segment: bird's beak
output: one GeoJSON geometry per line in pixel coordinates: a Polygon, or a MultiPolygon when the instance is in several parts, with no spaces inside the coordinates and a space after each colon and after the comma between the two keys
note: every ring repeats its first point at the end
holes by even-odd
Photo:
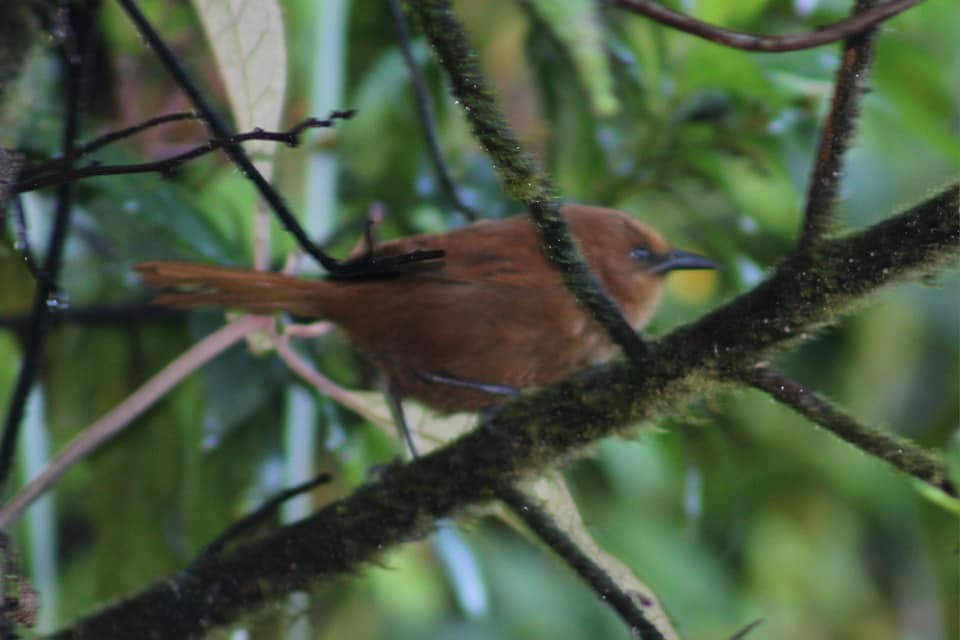
{"type": "Polygon", "coordinates": [[[690,252],[679,250],[671,250],[657,263],[652,266],[649,271],[654,274],[664,274],[676,270],[717,269],[718,264],[704,256],[690,252]]]}

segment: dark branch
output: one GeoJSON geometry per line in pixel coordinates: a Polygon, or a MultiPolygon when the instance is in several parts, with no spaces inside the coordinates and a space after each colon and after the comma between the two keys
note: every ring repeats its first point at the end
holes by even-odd
{"type": "MultiPolygon", "coordinates": [[[[9,402],[0,449],[0,496],[9,477],[28,396],[42,357],[49,324],[51,298],[57,295],[57,285],[67,233],[70,227],[73,199],[73,187],[69,183],[60,186],[57,196],[54,222],[50,234],[42,270],[43,277],[38,280],[31,311],[31,322],[28,331],[19,373],[9,402]]],[[[63,157],[72,164],[79,129],[87,73],[94,37],[99,0],[90,0],[82,4],[70,4],[67,15],[71,27],[68,40],[77,43],[78,51],[74,56],[64,48],[61,52],[61,70],[67,93],[66,110],[61,146],[63,157]]]]}
{"type": "Polygon", "coordinates": [[[45,280],[46,276],[43,270],[38,264],[30,245],[26,217],[23,208],[23,202],[18,196],[12,199],[13,220],[15,237],[15,243],[14,248],[21,253],[25,265],[32,276],[38,281],[45,280]]]}
{"type": "Polygon", "coordinates": [[[291,146],[298,146],[303,132],[308,129],[332,127],[336,119],[348,119],[353,116],[354,111],[334,111],[327,119],[307,118],[286,131],[272,132],[259,129],[249,132],[236,134],[227,139],[213,139],[202,145],[165,159],[144,163],[121,165],[104,165],[94,164],[64,171],[61,166],[56,172],[44,174],[34,171],[26,172],[29,176],[15,185],[15,192],[20,193],[86,178],[102,176],[156,172],[168,177],[184,163],[219,149],[253,140],[263,140],[281,142],[291,146]]]}
{"type": "Polygon", "coordinates": [[[843,21],[806,33],[771,36],[758,35],[734,31],[706,23],[681,13],[675,12],[652,0],[611,0],[612,5],[646,16],[657,22],[722,45],[743,50],[759,52],[785,52],[812,48],[847,39],[881,23],[920,3],[923,0],[892,0],[879,5],[843,21]]]}
{"type": "Polygon", "coordinates": [[[592,561],[563,530],[559,528],[551,515],[545,511],[521,491],[511,487],[500,491],[499,498],[549,547],[577,573],[598,596],[601,600],[615,610],[636,638],[643,640],[663,640],[663,635],[645,616],[632,597],[617,584],[602,568],[592,561]]]}
{"type": "Polygon", "coordinates": [[[413,56],[409,29],[399,0],[387,0],[392,16],[394,28],[403,58],[410,74],[418,114],[427,144],[428,151],[439,181],[454,207],[458,210],[470,221],[475,221],[481,217],[478,212],[464,203],[457,187],[453,180],[448,166],[441,150],[436,128],[434,107],[426,82],[413,56]]]}
{"type": "Polygon", "coordinates": [[[954,497],[958,496],[956,487],[949,478],[944,464],[934,456],[912,442],[859,424],[855,419],[839,410],[828,401],[803,385],[770,368],[761,367],[746,370],[740,379],[748,384],[768,393],[776,399],[857,448],[894,466],[900,471],[913,476],[954,497]]]}
{"type": "MultiPolygon", "coordinates": [[[[292,235],[303,250],[317,261],[334,277],[343,278],[363,277],[373,274],[391,274],[403,269],[406,265],[439,257],[438,253],[433,251],[416,252],[408,255],[362,261],[340,261],[326,254],[313,243],[284,200],[254,165],[241,145],[229,142],[223,149],[244,175],[253,182],[259,193],[268,204],[286,230],[292,235]]],[[[212,130],[215,138],[229,141],[235,134],[203,95],[180,61],[159,35],[133,0],[120,0],[120,4],[148,45],[152,49],[166,69],[189,98],[212,130]]]]}
{"type": "MultiPolygon", "coordinates": [[[[91,324],[116,324],[127,325],[133,322],[170,322],[186,317],[185,311],[160,307],[153,305],[133,303],[55,307],[50,310],[50,319],[51,323],[91,324]]],[[[21,314],[0,315],[0,329],[24,330],[30,327],[33,321],[32,315],[28,313],[21,314]]]]}
{"type": "MultiPolygon", "coordinates": [[[[875,28],[859,33],[846,42],[843,52],[842,64],[835,77],[833,100],[823,126],[815,163],[811,177],[799,245],[803,246],[816,240],[827,231],[833,218],[834,206],[839,185],[846,151],[855,131],[860,99],[867,88],[867,79],[873,57],[873,48],[876,32],[875,28]]],[[[855,15],[864,11],[870,0],[858,0],[853,10],[855,15]]]]}
{"type": "Polygon", "coordinates": [[[758,619],[754,620],[733,634],[728,640],[742,640],[745,638],[764,622],[763,617],[758,619]]]}
{"type": "Polygon", "coordinates": [[[630,361],[637,362],[647,353],[646,345],[623,317],[617,304],[603,289],[597,277],[592,273],[569,232],[568,226],[559,211],[559,204],[552,181],[537,166],[532,156],[524,150],[501,110],[494,93],[483,76],[464,28],[456,16],[449,0],[425,0],[413,4],[425,32],[449,77],[455,97],[460,101],[473,128],[473,133],[492,159],[510,195],[525,203],[539,230],[544,254],[560,271],[567,287],[606,329],[614,343],[621,347],[630,361]]]}
{"type": "MultiPolygon", "coordinates": [[[[78,145],[75,150],[74,159],[79,159],[113,142],[136,134],[153,127],[172,122],[186,120],[199,119],[198,115],[193,112],[177,112],[152,118],[133,126],[109,132],[86,143],[78,145]]],[[[64,168],[64,158],[58,158],[23,171],[23,179],[64,168]]]]}
{"type": "Polygon", "coordinates": [[[960,186],[955,185],[921,205],[861,232],[821,243],[814,277],[806,277],[794,259],[776,271],[769,280],[693,324],[677,330],[651,345],[653,353],[636,369],[620,361],[587,370],[557,384],[508,402],[486,425],[410,463],[390,468],[380,481],[363,486],[309,518],[237,548],[198,568],[163,579],[140,593],[97,612],[55,635],[59,639],[95,638],[101,640],[157,635],[181,638],[193,637],[294,590],[307,589],[325,578],[356,571],[377,558],[385,549],[429,532],[438,519],[451,516],[467,506],[497,498],[498,489],[558,462],[579,448],[656,415],[673,410],[730,379],[729,373],[761,360],[849,310],[859,300],[883,286],[941,267],[960,252],[960,186]]]}
{"type": "Polygon", "coordinates": [[[5,213],[7,210],[7,204],[12,194],[12,188],[16,183],[21,172],[24,158],[22,153],[10,149],[0,148],[0,227],[4,226],[3,225],[5,213]]]}

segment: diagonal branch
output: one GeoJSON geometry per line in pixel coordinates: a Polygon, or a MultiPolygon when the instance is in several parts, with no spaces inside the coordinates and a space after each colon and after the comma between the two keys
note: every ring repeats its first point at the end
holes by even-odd
{"type": "Polygon", "coordinates": [[[369,483],[312,516],[238,548],[206,564],[159,581],[138,594],[92,614],[54,636],[58,639],[140,637],[150,633],[164,637],[191,638],[294,590],[309,588],[320,580],[354,571],[375,560],[385,549],[431,530],[438,519],[452,515],[469,505],[495,499],[499,488],[556,463],[582,446],[664,412],[674,411],[713,386],[724,385],[732,373],[800,340],[818,326],[833,321],[880,287],[940,268],[960,253],[960,185],[955,185],[918,206],[863,231],[819,244],[815,274],[808,276],[798,258],[788,260],[766,282],[692,324],[679,329],[651,345],[653,353],[636,369],[621,361],[587,370],[559,383],[509,402],[482,427],[410,463],[390,468],[379,481],[369,483]]]}
{"type": "Polygon", "coordinates": [[[249,334],[272,326],[273,318],[261,316],[246,316],[222,327],[196,344],[173,361],[122,402],[99,419],[84,429],[51,460],[40,474],[20,489],[14,497],[0,508],[0,530],[6,527],[72,467],[130,425],[132,421],[161,399],[187,376],[249,334]]]}
{"type": "MultiPolygon", "coordinates": [[[[73,206],[73,189],[71,184],[64,184],[58,189],[54,222],[49,237],[41,272],[43,277],[38,281],[31,310],[32,320],[28,331],[19,373],[8,406],[0,448],[0,495],[8,480],[24,414],[27,397],[33,384],[43,353],[49,325],[51,307],[58,293],[57,285],[67,234],[69,230],[73,206]]],[[[94,1],[70,6],[67,16],[75,32],[67,34],[76,38],[80,51],[72,54],[63,49],[61,67],[67,91],[66,113],[61,142],[63,157],[72,164],[79,130],[88,70],[92,53],[96,20],[100,3],[94,1]]]]}
{"type": "MultiPolygon", "coordinates": [[[[873,48],[876,32],[874,28],[857,34],[847,41],[843,51],[841,67],[835,75],[833,99],[825,120],[810,181],[799,246],[803,247],[816,240],[828,230],[833,217],[834,207],[846,152],[855,131],[859,109],[860,99],[867,89],[867,80],[873,55],[873,48]]],[[[871,0],[858,0],[853,10],[855,16],[866,9],[871,0]]]]}
{"type": "Polygon", "coordinates": [[[465,109],[465,113],[473,128],[474,135],[491,157],[509,194],[526,205],[539,230],[544,254],[559,270],[567,287],[581,304],[588,309],[632,362],[639,362],[647,352],[646,345],[623,317],[617,304],[603,289],[599,281],[589,268],[560,213],[556,191],[549,177],[538,168],[532,156],[522,148],[519,140],[507,121],[477,62],[477,53],[471,48],[465,29],[455,14],[449,0],[422,0],[412,5],[451,82],[453,93],[465,109]]]}
{"type": "MultiPolygon", "coordinates": [[[[258,191],[274,212],[283,226],[296,240],[299,246],[335,277],[344,278],[364,277],[371,274],[394,273],[411,263],[440,258],[437,251],[423,251],[379,260],[374,258],[360,261],[340,261],[328,255],[313,243],[284,200],[254,165],[242,147],[235,143],[228,143],[223,149],[241,171],[252,181],[258,191]]],[[[206,99],[183,65],[149,22],[134,0],[119,0],[120,4],[147,44],[152,49],[166,69],[194,104],[217,138],[228,141],[235,133],[206,99]]]]}
{"type": "Polygon", "coordinates": [[[940,460],[909,440],[863,426],[850,416],[836,408],[827,400],[803,385],[774,370],[764,367],[749,369],[741,376],[741,380],[765,392],[840,438],[872,456],[888,462],[900,471],[913,476],[950,495],[957,496],[957,489],[948,476],[946,467],[940,460]]]}
{"type": "Polygon", "coordinates": [[[620,585],[588,556],[557,524],[552,516],[541,508],[533,499],[514,487],[501,489],[498,496],[537,536],[541,540],[570,566],[606,604],[613,608],[638,640],[664,640],[664,635],[644,614],[638,605],[620,585]]]}
{"type": "Polygon", "coordinates": [[[840,22],[820,28],[812,32],[774,36],[768,36],[739,32],[715,26],[667,8],[654,0],[612,0],[613,5],[645,16],[657,22],[690,34],[728,47],[755,52],[785,52],[812,48],[853,37],[919,4],[922,0],[892,0],[880,4],[840,22]]]}

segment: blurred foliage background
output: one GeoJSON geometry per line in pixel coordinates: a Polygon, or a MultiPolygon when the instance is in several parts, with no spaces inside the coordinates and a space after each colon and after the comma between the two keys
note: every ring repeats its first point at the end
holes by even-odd
{"type": "MultiPolygon", "coordinates": [[[[654,587],[686,638],[726,638],[758,618],[754,638],[948,639],[960,636],[958,517],[926,497],[910,480],[838,441],[755,391],[710,396],[634,441],[604,441],[565,469],[594,536],[654,587]]],[[[735,52],[589,1],[498,0],[457,4],[513,125],[550,171],[567,199],[625,209],[662,230],[676,245],[709,254],[724,265],[716,274],[678,274],[649,333],[658,335],[755,285],[795,240],[822,115],[830,98],[839,46],[776,55],[735,52]]],[[[293,410],[289,388],[305,388],[272,356],[258,357],[238,346],[181,385],[129,431],[75,469],[14,530],[43,604],[41,629],[49,629],[180,568],[221,529],[285,484],[285,419],[293,410]]],[[[385,2],[282,0],[289,68],[283,125],[349,107],[358,115],[300,148],[277,148],[275,183],[299,212],[312,208],[305,182],[315,157],[333,166],[325,208],[307,212],[318,235],[362,219],[375,202],[387,208],[386,238],[464,224],[435,179],[385,2]],[[342,102],[310,106],[317,77],[341,83],[342,102]]],[[[322,587],[313,598],[277,606],[246,621],[247,638],[629,638],[618,618],[557,560],[492,517],[464,521],[454,555],[425,540],[389,551],[378,566],[322,587]]],[[[829,396],[863,421],[958,456],[958,279],[955,273],[892,288],[781,360],[788,372],[829,396]]],[[[867,226],[933,193],[960,174],[960,4],[931,0],[889,22],[878,39],[876,61],[839,203],[844,228],[867,226]]],[[[64,304],[79,307],[146,300],[130,266],[146,259],[189,259],[241,265],[251,264],[253,188],[222,156],[194,161],[169,180],[147,174],[81,181],[63,274],[64,304]]],[[[31,400],[19,465],[20,478],[35,474],[41,461],[224,319],[206,311],[177,319],[55,325],[38,387],[31,400]]],[[[189,107],[114,3],[106,3],[84,137],[189,107]]],[[[16,89],[3,97],[0,140],[39,159],[55,153],[63,114],[62,86],[46,35],[38,32],[16,89]]],[[[322,398],[308,428],[318,437],[307,451],[336,481],[311,495],[317,506],[341,495],[399,452],[395,442],[353,414],[322,398]]],[[[516,213],[452,99],[428,47],[418,39],[414,45],[435,99],[441,144],[465,200],[491,218],[516,213]]],[[[795,32],[844,18],[850,6],[837,0],[681,3],[693,15],[732,28],[765,33],[795,32]]],[[[209,92],[227,110],[222,81],[191,3],[145,0],[141,4],[209,92]]],[[[105,162],[142,162],[189,148],[205,137],[197,124],[174,124],[148,132],[97,154],[105,162]]],[[[0,240],[0,314],[26,312],[33,289],[9,220],[0,240]]],[[[370,386],[370,370],[335,334],[302,346],[319,368],[347,387],[370,386]]],[[[0,331],[0,405],[5,409],[21,355],[17,332],[0,331]]],[[[30,238],[40,247],[51,219],[52,191],[24,196],[30,238]]],[[[276,228],[272,256],[277,266],[294,244],[276,228]]],[[[348,233],[330,249],[343,256],[357,240],[348,233]]]]}

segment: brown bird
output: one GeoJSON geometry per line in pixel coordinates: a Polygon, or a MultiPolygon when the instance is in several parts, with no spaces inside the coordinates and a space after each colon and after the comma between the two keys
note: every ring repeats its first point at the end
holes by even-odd
{"type": "MultiPolygon", "coordinates": [[[[297,316],[327,319],[339,325],[351,339],[386,375],[392,392],[401,397],[413,397],[442,412],[482,409],[503,400],[501,394],[555,382],[581,368],[608,360],[617,351],[604,330],[566,289],[557,270],[541,253],[540,238],[532,220],[524,215],[496,221],[483,221],[446,233],[412,236],[377,245],[375,256],[392,256],[419,250],[443,250],[444,258],[390,278],[362,280],[315,280],[275,274],[181,262],[147,262],[136,267],[148,287],[162,289],[154,303],[181,308],[217,307],[241,309],[254,313],[288,312],[297,316]]],[[[647,324],[660,300],[665,273],[681,269],[711,269],[717,265],[703,256],[671,249],[657,232],[621,211],[569,204],[561,209],[589,264],[635,330],[647,324]]]]}

